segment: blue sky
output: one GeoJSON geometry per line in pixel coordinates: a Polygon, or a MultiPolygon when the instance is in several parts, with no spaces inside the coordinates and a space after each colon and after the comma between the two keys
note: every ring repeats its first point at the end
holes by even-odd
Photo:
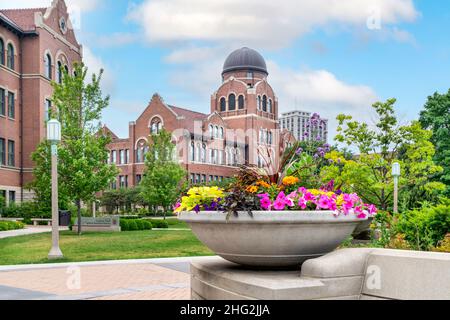
{"type": "MultiPolygon", "coordinates": [[[[403,122],[416,118],[428,96],[436,91],[443,92],[450,88],[450,2],[435,0],[301,0],[268,1],[260,0],[143,0],[139,1],[83,0],[67,0],[72,11],[81,15],[78,37],[85,48],[85,61],[93,71],[105,67],[104,91],[111,95],[111,105],[105,113],[103,121],[122,138],[128,134],[128,122],[136,119],[147,105],[153,93],[158,91],[168,103],[209,113],[209,97],[220,84],[221,65],[229,52],[242,46],[249,46],[261,52],[267,61],[270,75],[268,79],[278,96],[281,111],[300,109],[319,112],[331,120],[340,112],[352,114],[355,118],[374,122],[370,106],[374,101],[397,97],[397,111],[403,122]]],[[[21,0],[11,6],[41,6],[50,0],[21,0]]],[[[9,0],[0,0],[0,7],[10,6],[9,0]]]]}

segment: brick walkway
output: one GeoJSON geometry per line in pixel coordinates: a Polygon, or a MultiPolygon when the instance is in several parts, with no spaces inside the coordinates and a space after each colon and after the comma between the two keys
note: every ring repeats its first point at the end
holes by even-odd
{"type": "Polygon", "coordinates": [[[46,266],[42,265],[18,267],[0,267],[0,300],[22,300],[26,299],[65,300],[184,300],[190,299],[190,287],[189,262],[194,258],[181,258],[177,259],[163,259],[122,261],[55,265],[46,266]]]}

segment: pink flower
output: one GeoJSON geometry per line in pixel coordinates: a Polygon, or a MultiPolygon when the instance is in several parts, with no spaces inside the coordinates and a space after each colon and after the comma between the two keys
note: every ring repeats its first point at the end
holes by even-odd
{"type": "Polygon", "coordinates": [[[269,194],[267,193],[263,194],[259,194],[257,195],[260,199],[263,198],[268,198],[269,196],[269,194]]]}
{"type": "Polygon", "coordinates": [[[290,207],[294,207],[295,205],[294,199],[297,197],[297,193],[298,192],[294,191],[285,198],[285,204],[290,207]]]}
{"type": "Polygon", "coordinates": [[[311,202],[315,202],[316,198],[312,193],[308,192],[306,192],[305,194],[304,192],[304,197],[306,201],[311,202]]]}
{"type": "Polygon", "coordinates": [[[298,204],[299,207],[304,210],[304,208],[305,210],[307,206],[307,202],[303,197],[299,199],[298,204]]]}
{"type": "Polygon", "coordinates": [[[286,196],[284,192],[282,191],[278,194],[277,199],[278,200],[285,200],[286,196]]]}
{"type": "Polygon", "coordinates": [[[303,194],[304,194],[308,191],[307,190],[305,187],[301,187],[298,189],[298,193],[299,192],[303,194]]]}
{"type": "Polygon", "coordinates": [[[326,195],[322,195],[319,200],[318,203],[318,208],[321,209],[329,209],[330,203],[329,199],[326,195]]]}
{"type": "Polygon", "coordinates": [[[278,198],[274,201],[273,205],[274,209],[280,211],[284,210],[286,205],[285,206],[285,202],[284,199],[278,199],[278,198]]]}
{"type": "Polygon", "coordinates": [[[265,210],[270,210],[270,208],[272,204],[269,198],[270,197],[265,197],[261,199],[260,198],[260,203],[261,207],[265,210]]]}
{"type": "Polygon", "coordinates": [[[355,209],[355,213],[359,219],[364,219],[368,216],[366,214],[363,210],[361,206],[357,206],[355,209]]]}
{"type": "Polygon", "coordinates": [[[334,199],[330,199],[328,204],[329,206],[329,210],[336,211],[337,209],[337,205],[335,200],[334,199]]]}
{"type": "Polygon", "coordinates": [[[370,215],[376,215],[378,211],[375,205],[371,204],[373,205],[369,205],[368,208],[368,210],[370,215]]]}

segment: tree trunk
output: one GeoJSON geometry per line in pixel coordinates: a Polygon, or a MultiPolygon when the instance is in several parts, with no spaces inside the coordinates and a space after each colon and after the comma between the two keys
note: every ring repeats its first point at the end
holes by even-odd
{"type": "Polygon", "coordinates": [[[82,234],[81,225],[81,200],[77,199],[79,200],[76,200],[77,209],[78,225],[78,235],[80,235],[82,234]]]}

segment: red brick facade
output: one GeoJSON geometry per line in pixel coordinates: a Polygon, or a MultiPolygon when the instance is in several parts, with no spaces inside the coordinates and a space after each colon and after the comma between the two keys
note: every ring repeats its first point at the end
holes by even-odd
{"type": "Polygon", "coordinates": [[[30,192],[24,189],[25,185],[32,180],[32,172],[33,164],[30,156],[40,141],[45,138],[46,132],[45,124],[48,106],[52,93],[51,80],[58,81],[60,68],[67,68],[70,73],[74,63],[82,60],[82,47],[77,41],[68,16],[66,4],[63,0],[54,0],[50,8],[7,10],[0,9],[0,56],[4,57],[0,59],[0,195],[5,195],[7,201],[20,201],[28,199],[32,196],[30,192]],[[10,103],[10,98],[14,98],[14,104],[10,103]],[[13,56],[14,64],[10,63],[13,56]],[[6,95],[3,101],[3,91],[6,95]]]}
{"type": "MultiPolygon", "coordinates": [[[[276,155],[279,140],[278,111],[278,100],[271,86],[267,81],[268,73],[256,70],[251,66],[243,66],[229,72],[224,69],[223,76],[223,82],[215,93],[211,97],[211,109],[209,114],[195,112],[167,104],[158,94],[154,94],[148,106],[136,121],[129,124],[129,137],[125,139],[120,139],[112,133],[113,141],[109,146],[112,163],[117,163],[120,173],[112,188],[135,186],[144,173],[144,156],[149,135],[163,127],[172,133],[174,141],[177,146],[177,156],[183,167],[187,170],[190,181],[194,183],[211,181],[233,176],[238,166],[242,164],[262,165],[262,159],[258,159],[258,148],[270,148],[276,155]],[[130,154],[128,159],[125,154],[130,154]]],[[[251,50],[246,47],[239,50],[251,50]]]]}

